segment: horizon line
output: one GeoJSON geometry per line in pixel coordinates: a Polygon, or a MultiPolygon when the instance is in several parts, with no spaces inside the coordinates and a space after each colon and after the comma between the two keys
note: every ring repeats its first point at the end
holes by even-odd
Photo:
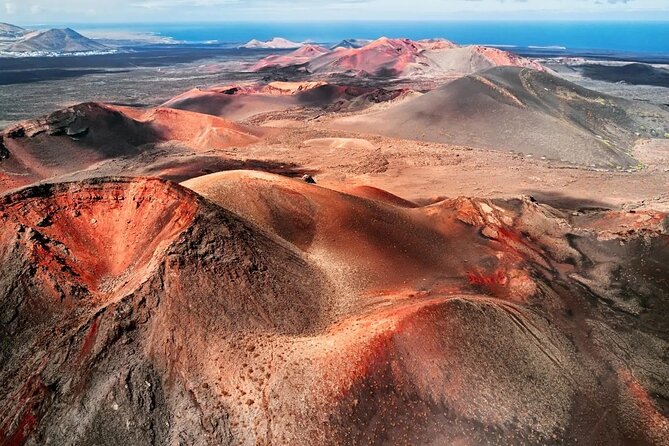
{"type": "Polygon", "coordinates": [[[217,24],[264,24],[268,23],[285,24],[330,23],[339,23],[343,24],[350,23],[424,23],[475,22],[498,23],[521,22],[529,23],[592,22],[635,23],[641,22],[654,23],[669,23],[669,17],[656,18],[656,17],[633,18],[613,17],[601,18],[595,17],[559,18],[468,18],[448,18],[440,19],[436,18],[416,19],[411,18],[389,19],[362,19],[358,18],[346,19],[288,19],[266,20],[245,19],[241,20],[200,20],[168,21],[163,20],[155,21],[142,20],[138,21],[46,21],[24,22],[18,21],[14,22],[5,20],[0,23],[26,25],[70,24],[75,25],[147,25],[206,24],[210,25],[217,24]]]}

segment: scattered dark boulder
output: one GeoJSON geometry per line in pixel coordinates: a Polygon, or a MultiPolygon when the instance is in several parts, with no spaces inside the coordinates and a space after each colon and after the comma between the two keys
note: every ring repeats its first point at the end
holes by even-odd
{"type": "Polygon", "coordinates": [[[302,181],[304,181],[305,183],[312,184],[316,184],[316,182],[314,178],[310,175],[309,174],[305,174],[304,176],[303,174],[302,181]]]}
{"type": "Polygon", "coordinates": [[[9,152],[5,146],[4,145],[3,138],[4,137],[0,136],[0,160],[1,160],[9,158],[9,152]]]}
{"type": "Polygon", "coordinates": [[[52,224],[51,217],[48,215],[47,215],[43,217],[38,221],[36,222],[36,226],[41,228],[50,226],[52,224]]]}
{"type": "Polygon", "coordinates": [[[7,137],[13,139],[25,137],[26,135],[25,129],[21,126],[18,126],[14,128],[9,130],[6,134],[7,137]]]}

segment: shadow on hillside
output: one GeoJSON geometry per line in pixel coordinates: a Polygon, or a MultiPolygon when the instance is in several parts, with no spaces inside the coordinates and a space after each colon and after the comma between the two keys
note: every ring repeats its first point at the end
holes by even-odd
{"type": "Polygon", "coordinates": [[[552,192],[533,190],[525,190],[524,193],[534,198],[537,202],[551,206],[558,209],[575,210],[609,210],[617,207],[604,201],[590,199],[581,197],[577,197],[556,191],[552,192]]]}

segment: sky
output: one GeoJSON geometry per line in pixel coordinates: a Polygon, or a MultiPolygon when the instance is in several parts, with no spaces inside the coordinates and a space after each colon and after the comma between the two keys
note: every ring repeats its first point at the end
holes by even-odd
{"type": "Polygon", "coordinates": [[[547,20],[556,19],[615,20],[669,20],[669,0],[337,0],[90,0],[0,0],[0,22],[23,24],[61,23],[66,20],[76,23],[183,22],[284,21],[339,20],[499,20],[547,20]]]}

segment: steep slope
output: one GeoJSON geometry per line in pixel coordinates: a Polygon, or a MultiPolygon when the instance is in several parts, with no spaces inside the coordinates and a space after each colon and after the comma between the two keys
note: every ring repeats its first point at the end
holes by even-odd
{"type": "Polygon", "coordinates": [[[640,136],[651,136],[650,129],[661,136],[669,126],[669,113],[657,107],[637,104],[588,90],[544,72],[512,67],[500,67],[459,79],[419,97],[377,113],[335,120],[335,127],[406,138],[460,144],[489,149],[514,151],[585,166],[629,168],[637,164],[630,153],[634,142],[640,136]]]}
{"type": "MultiPolygon", "coordinates": [[[[389,444],[399,438],[408,444],[463,442],[467,444],[558,444],[566,438],[578,443],[660,444],[668,438],[667,408],[662,401],[668,390],[659,378],[669,371],[661,359],[669,328],[660,318],[667,308],[665,267],[647,267],[647,258],[659,266],[667,256],[666,214],[594,214],[570,220],[564,213],[529,201],[448,200],[425,208],[395,206],[387,197],[371,200],[335,192],[316,186],[261,173],[229,172],[189,180],[184,184],[302,248],[339,287],[340,319],[320,340],[312,339],[303,357],[320,358],[314,366],[328,371],[319,373],[346,395],[336,406],[351,415],[334,415],[350,443],[389,444]],[[354,360],[334,348],[343,341],[354,360]],[[315,354],[319,342],[329,353],[315,354]],[[621,353],[635,359],[619,361],[621,353]],[[616,407],[603,416],[603,407],[616,407]],[[644,328],[632,329],[639,320],[644,328]],[[504,359],[494,352],[505,351],[504,359]],[[635,419],[645,427],[636,428],[635,419]]],[[[304,393],[311,414],[330,410],[304,393]]],[[[322,393],[317,382],[308,388],[322,393]]]]}
{"type": "Polygon", "coordinates": [[[84,36],[69,28],[64,29],[52,29],[45,31],[39,31],[28,34],[22,39],[9,47],[9,51],[16,52],[59,52],[66,53],[110,50],[106,46],[84,36]]]}
{"type": "Polygon", "coordinates": [[[32,188],[2,198],[1,208],[3,228],[0,245],[3,291],[0,310],[3,320],[0,413],[0,443],[5,444],[123,443],[128,444],[165,444],[180,441],[217,444],[229,442],[232,437],[230,421],[210,417],[222,409],[223,398],[206,375],[214,371],[196,365],[210,356],[214,344],[227,349],[256,333],[259,341],[266,334],[308,333],[327,309],[321,299],[326,297],[317,272],[312,270],[297,253],[228,212],[208,204],[186,190],[157,180],[122,180],[118,179],[32,188]],[[287,298],[300,300],[299,308],[287,298]]]}
{"type": "MultiPolygon", "coordinates": [[[[24,184],[47,178],[78,172],[110,160],[133,160],[148,155],[154,149],[169,142],[173,145],[168,148],[162,147],[163,158],[167,158],[170,152],[177,154],[214,152],[232,146],[243,146],[257,141],[261,137],[261,132],[220,118],[172,109],[156,109],[150,110],[125,108],[96,103],[86,103],[58,111],[41,118],[16,124],[0,133],[0,142],[4,155],[0,162],[0,171],[20,184],[24,184]]],[[[133,172],[132,166],[125,165],[109,173],[114,174],[133,172]]]]}
{"type": "MultiPolygon", "coordinates": [[[[101,160],[139,154],[141,146],[154,142],[160,139],[157,131],[111,107],[95,103],[88,103],[55,112],[45,117],[17,124],[3,131],[4,143],[9,153],[8,159],[20,164],[40,178],[44,178],[83,169],[101,160]]],[[[3,161],[2,168],[6,166],[3,161]]]]}
{"type": "Polygon", "coordinates": [[[423,208],[395,206],[387,194],[373,193],[378,199],[361,198],[266,174],[232,172],[201,178],[187,184],[225,207],[220,207],[179,186],[156,180],[108,179],[30,188],[0,198],[0,281],[1,285],[0,442],[14,444],[363,444],[664,444],[668,438],[664,352],[669,338],[667,323],[667,217],[662,214],[593,214],[572,219],[561,212],[529,201],[450,200],[423,208]]]}
{"type": "Polygon", "coordinates": [[[0,38],[5,39],[14,39],[19,38],[29,32],[26,29],[13,25],[6,23],[0,23],[0,38]]]}

